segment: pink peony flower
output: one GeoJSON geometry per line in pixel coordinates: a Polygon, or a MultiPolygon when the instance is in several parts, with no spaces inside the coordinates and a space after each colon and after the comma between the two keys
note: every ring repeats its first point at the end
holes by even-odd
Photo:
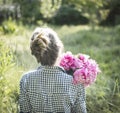
{"type": "Polygon", "coordinates": [[[81,52],[78,56],[78,58],[84,62],[86,62],[86,60],[88,60],[90,56],[85,54],[81,54],[81,52]]]}
{"type": "Polygon", "coordinates": [[[75,59],[74,61],[75,69],[79,69],[79,68],[83,67],[83,63],[80,59],[76,58],[75,59]]]}
{"type": "Polygon", "coordinates": [[[64,54],[61,59],[60,66],[61,66],[68,72],[72,70],[73,71],[72,76],[73,74],[73,82],[74,84],[78,84],[80,83],[85,85],[83,86],[88,86],[95,82],[97,75],[101,72],[98,65],[95,60],[91,59],[90,60],[90,56],[83,54],[79,54],[78,58],[77,56],[76,58],[74,55],[73,56],[71,52],[68,52],[64,54]]]}
{"type": "Polygon", "coordinates": [[[63,55],[60,62],[60,66],[62,66],[65,70],[69,71],[67,70],[73,69],[74,71],[75,67],[75,64],[74,63],[75,59],[71,52],[66,52],[68,53],[64,54],[63,55]]]}

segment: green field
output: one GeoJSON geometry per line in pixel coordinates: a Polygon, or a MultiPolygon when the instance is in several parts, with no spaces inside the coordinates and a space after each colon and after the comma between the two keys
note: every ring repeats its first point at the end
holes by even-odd
{"type": "MultiPolygon", "coordinates": [[[[52,28],[56,31],[63,42],[65,51],[72,51],[74,54],[81,53],[87,54],[91,56],[91,58],[95,59],[99,65],[102,72],[101,73],[97,78],[96,82],[92,85],[91,86],[86,88],[86,100],[88,113],[120,113],[120,26],[112,27],[111,28],[105,27],[97,27],[93,30],[88,26],[55,26],[49,25],[47,26],[52,28]]],[[[13,65],[7,68],[7,69],[2,76],[6,77],[2,83],[0,79],[0,83],[3,84],[0,88],[4,93],[0,97],[1,101],[0,106],[0,113],[17,113],[19,108],[18,107],[18,103],[19,81],[23,73],[24,73],[30,70],[37,68],[38,65],[35,59],[31,54],[30,52],[29,45],[30,39],[32,32],[36,26],[31,25],[27,26],[13,24],[15,29],[13,31],[9,32],[9,26],[8,29],[7,27],[8,31],[3,33],[2,27],[1,26],[0,37],[0,41],[4,41],[5,47],[4,45],[4,49],[0,49],[1,51],[0,53],[8,48],[12,53],[13,57],[12,59],[12,63],[13,65]]]]}

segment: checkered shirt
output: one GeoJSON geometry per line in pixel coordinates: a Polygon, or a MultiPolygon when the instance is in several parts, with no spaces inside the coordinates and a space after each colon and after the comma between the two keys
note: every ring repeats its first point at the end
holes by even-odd
{"type": "Polygon", "coordinates": [[[67,74],[61,67],[55,66],[40,66],[38,69],[27,73],[22,76],[20,83],[20,94],[19,99],[20,109],[21,113],[87,113],[86,109],[85,98],[85,90],[83,86],[84,85],[78,84],[80,85],[74,85],[72,82],[72,76],[67,74]]]}

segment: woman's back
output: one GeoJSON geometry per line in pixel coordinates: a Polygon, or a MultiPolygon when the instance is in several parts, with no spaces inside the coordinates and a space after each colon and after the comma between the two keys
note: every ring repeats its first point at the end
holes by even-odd
{"type": "MultiPolygon", "coordinates": [[[[27,101],[25,102],[29,101],[29,107],[25,108],[25,103],[21,104],[21,109],[26,109],[26,111],[32,111],[36,113],[45,113],[49,112],[54,113],[62,112],[65,113],[69,113],[71,112],[71,108],[74,104],[76,100],[77,96],[77,93],[80,88],[80,85],[78,90],[77,88],[79,87],[73,85],[72,82],[72,76],[66,74],[62,68],[56,66],[52,67],[45,66],[41,66],[36,70],[32,72],[25,74],[21,80],[22,88],[24,92],[26,92],[27,101]]],[[[23,96],[24,95],[21,95],[21,99],[23,96]]]]}

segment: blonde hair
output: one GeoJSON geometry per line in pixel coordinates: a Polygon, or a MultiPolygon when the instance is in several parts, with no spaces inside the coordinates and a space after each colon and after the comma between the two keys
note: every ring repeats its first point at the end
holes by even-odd
{"type": "Polygon", "coordinates": [[[43,65],[48,65],[50,66],[55,64],[57,59],[63,48],[63,45],[61,41],[57,35],[52,29],[48,28],[36,28],[33,33],[32,37],[31,38],[31,42],[30,46],[32,55],[34,55],[36,58],[39,64],[40,62],[43,65]]]}

